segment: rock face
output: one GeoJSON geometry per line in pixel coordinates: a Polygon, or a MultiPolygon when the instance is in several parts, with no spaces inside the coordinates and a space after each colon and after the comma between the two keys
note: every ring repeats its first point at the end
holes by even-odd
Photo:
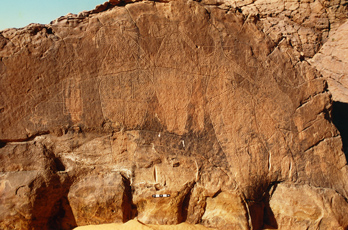
{"type": "Polygon", "coordinates": [[[329,39],[311,61],[320,71],[327,80],[329,84],[329,88],[332,93],[334,100],[346,103],[348,103],[348,97],[347,93],[348,83],[348,71],[347,67],[348,63],[348,45],[346,39],[348,35],[348,22],[346,22],[335,30],[332,33],[329,37],[329,39]]]}
{"type": "Polygon", "coordinates": [[[0,155],[1,169],[0,178],[0,229],[69,229],[80,225],[125,222],[134,218],[145,224],[201,223],[208,227],[220,229],[348,229],[348,169],[340,134],[331,119],[332,99],[325,80],[315,66],[320,70],[327,70],[317,53],[326,40],[329,47],[330,28],[338,28],[347,16],[347,3],[343,1],[279,1],[275,0],[225,1],[203,1],[135,2],[111,1],[99,6],[93,11],[62,17],[47,25],[32,24],[22,29],[9,29],[0,32],[0,155]]]}

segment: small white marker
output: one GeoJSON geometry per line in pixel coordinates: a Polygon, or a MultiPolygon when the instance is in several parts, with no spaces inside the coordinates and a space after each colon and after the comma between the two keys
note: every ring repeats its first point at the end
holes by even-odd
{"type": "Polygon", "coordinates": [[[158,137],[161,137],[161,133],[160,134],[159,132],[158,137]]]}
{"type": "Polygon", "coordinates": [[[184,140],[181,140],[181,142],[184,149],[185,147],[185,145],[184,140]]]}

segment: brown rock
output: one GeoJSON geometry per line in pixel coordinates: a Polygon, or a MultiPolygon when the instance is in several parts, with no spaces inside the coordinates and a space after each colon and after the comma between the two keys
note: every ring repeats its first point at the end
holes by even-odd
{"type": "Polygon", "coordinates": [[[342,206],[338,209],[332,200],[341,199],[343,198],[334,191],[327,189],[314,188],[307,185],[303,186],[296,186],[284,184],[279,184],[275,189],[270,200],[270,206],[277,224],[276,228],[283,229],[345,229],[348,224],[346,218],[342,218],[342,214],[348,212],[348,206],[346,202],[341,203],[342,206]]]}
{"type": "Polygon", "coordinates": [[[344,19],[345,5],[326,1],[239,1],[106,2],[94,11],[61,17],[49,25],[32,24],[19,30],[13,29],[0,31],[0,139],[1,183],[0,226],[4,229],[49,229],[56,225],[61,229],[70,229],[77,225],[122,222],[135,218],[145,224],[178,224],[182,222],[199,223],[219,229],[255,229],[278,227],[282,229],[323,228],[347,228],[347,221],[345,216],[348,194],[348,177],[346,157],[342,151],[341,136],[331,120],[332,101],[325,79],[306,59],[315,55],[326,38],[330,24],[334,26],[344,19]]]}
{"type": "Polygon", "coordinates": [[[43,138],[35,138],[34,140],[26,143],[10,143],[0,149],[1,156],[1,160],[4,164],[1,169],[1,179],[0,183],[1,205],[0,217],[1,221],[0,226],[3,229],[50,229],[54,227],[68,229],[76,226],[70,207],[66,203],[66,196],[70,185],[70,181],[66,173],[59,172],[61,165],[59,160],[44,146],[39,143],[43,138]],[[62,210],[66,215],[61,215],[62,210]]]}
{"type": "Polygon", "coordinates": [[[74,182],[69,191],[68,198],[73,213],[76,221],[76,224],[80,226],[93,224],[125,222],[131,219],[132,217],[131,197],[126,196],[130,193],[130,188],[128,182],[117,172],[112,172],[106,173],[98,172],[98,175],[92,175],[80,176],[78,180],[74,182]]]}
{"type": "Polygon", "coordinates": [[[347,103],[348,101],[347,89],[348,85],[348,72],[347,68],[348,62],[348,48],[347,44],[348,28],[348,22],[346,22],[331,33],[327,41],[316,55],[311,59],[311,63],[316,67],[327,80],[329,85],[329,89],[333,96],[333,100],[342,102],[347,103]]]}
{"type": "Polygon", "coordinates": [[[211,197],[207,198],[207,202],[205,212],[202,218],[202,223],[207,226],[222,229],[222,228],[235,229],[249,229],[248,216],[247,209],[241,198],[239,194],[231,194],[223,192],[212,198],[211,197]]]}

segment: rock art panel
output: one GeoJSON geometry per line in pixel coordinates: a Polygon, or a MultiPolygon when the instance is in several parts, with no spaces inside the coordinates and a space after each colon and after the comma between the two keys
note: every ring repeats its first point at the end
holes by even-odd
{"type": "Polygon", "coordinates": [[[153,2],[143,1],[107,2],[93,11],[61,17],[48,25],[33,24],[21,29],[0,30],[0,125],[1,199],[0,216],[3,229],[49,229],[56,224],[61,229],[70,229],[79,225],[124,222],[135,218],[144,224],[168,225],[185,222],[220,229],[258,229],[347,228],[346,212],[348,185],[347,159],[342,150],[341,135],[332,122],[332,98],[326,80],[325,51],[343,59],[330,44],[330,38],[337,38],[342,48],[345,40],[338,33],[346,28],[337,26],[346,19],[346,3],[314,0],[303,2],[269,0],[237,1],[183,1],[153,2]],[[327,36],[332,28],[337,29],[335,34],[327,36]]]}

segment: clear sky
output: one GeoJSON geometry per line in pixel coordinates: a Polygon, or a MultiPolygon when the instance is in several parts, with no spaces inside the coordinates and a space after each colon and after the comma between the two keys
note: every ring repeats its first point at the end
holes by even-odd
{"type": "Polygon", "coordinates": [[[108,0],[0,0],[0,30],[7,28],[20,28],[25,26],[31,23],[35,23],[48,24],[53,20],[61,16],[65,15],[69,13],[78,13],[85,10],[91,10],[95,8],[95,6],[103,3],[108,0]]]}

